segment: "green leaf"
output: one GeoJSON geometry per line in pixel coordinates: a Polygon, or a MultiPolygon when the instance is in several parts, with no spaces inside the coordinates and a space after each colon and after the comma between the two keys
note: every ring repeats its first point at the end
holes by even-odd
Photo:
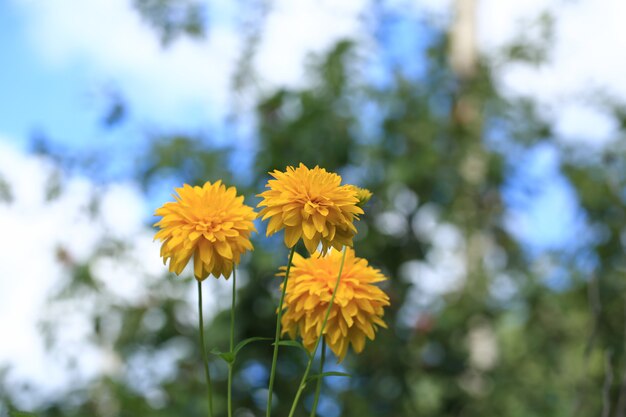
{"type": "Polygon", "coordinates": [[[236,355],[231,352],[222,352],[215,348],[210,351],[211,354],[218,356],[224,360],[227,364],[232,364],[235,360],[235,356],[236,355]]]}
{"type": "Polygon", "coordinates": [[[233,351],[236,356],[238,352],[244,347],[249,344],[257,341],[272,340],[274,340],[272,338],[264,337],[252,337],[244,340],[240,342],[235,346],[234,351],[233,351]]]}
{"type": "Polygon", "coordinates": [[[235,361],[235,355],[231,352],[224,352],[219,355],[226,363],[231,364],[235,361]]]}
{"type": "Polygon", "coordinates": [[[233,351],[234,352],[223,352],[217,349],[218,348],[214,348],[209,352],[212,354],[218,356],[222,359],[229,364],[234,363],[237,355],[240,350],[244,347],[249,344],[257,341],[268,340],[272,340],[271,338],[261,337],[253,337],[246,339],[237,344],[233,351]]]}
{"type": "Polygon", "coordinates": [[[301,349],[305,352],[308,357],[310,357],[310,352],[303,346],[301,342],[296,341],[292,340],[283,340],[278,342],[278,346],[283,346],[300,348],[301,349]]]}
{"type": "Polygon", "coordinates": [[[313,380],[322,377],[332,376],[343,377],[352,377],[352,375],[342,372],[331,371],[327,372],[324,372],[320,374],[318,374],[312,375],[307,378],[307,381],[313,380]]]}

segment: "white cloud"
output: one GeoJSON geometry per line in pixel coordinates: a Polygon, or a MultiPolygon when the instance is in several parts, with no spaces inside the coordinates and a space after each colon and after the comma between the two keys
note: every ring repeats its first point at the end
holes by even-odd
{"type": "Polygon", "coordinates": [[[478,39],[482,49],[489,52],[497,49],[510,42],[516,40],[520,35],[529,36],[529,29],[537,29],[536,27],[530,28],[530,26],[543,12],[550,11],[555,2],[560,2],[560,0],[527,0],[522,2],[514,1],[481,0],[477,2],[478,39]]]}
{"type": "MultiPolygon", "coordinates": [[[[131,7],[129,0],[46,0],[12,0],[22,13],[27,29],[36,47],[48,64],[62,68],[77,65],[96,81],[114,80],[126,94],[137,113],[164,121],[217,120],[229,110],[231,77],[237,67],[243,42],[241,21],[260,18],[223,1],[212,5],[209,35],[206,40],[195,41],[181,38],[165,49],[161,48],[158,37],[131,7]]],[[[626,98],[626,60],[615,59],[626,46],[621,16],[626,15],[626,2],[619,0],[533,0],[523,1],[478,0],[479,48],[489,55],[521,34],[529,36],[537,32],[536,18],[544,11],[554,12],[556,19],[556,41],[551,62],[536,69],[523,65],[506,66],[499,74],[500,86],[509,95],[531,94],[542,102],[559,125],[569,122],[559,109],[561,102],[568,101],[591,86],[607,89],[618,97],[626,98]]],[[[346,37],[365,38],[361,18],[370,5],[366,0],[335,1],[323,0],[277,0],[272,3],[263,25],[262,36],[254,63],[263,86],[301,84],[305,78],[305,66],[307,54],[324,52],[337,40],[346,37]]],[[[388,6],[412,15],[433,17],[443,27],[449,24],[451,0],[440,1],[424,0],[419,1],[393,0],[388,6]]],[[[585,137],[605,141],[615,131],[604,119],[588,116],[585,137]]],[[[591,105],[579,107],[578,112],[594,112],[591,105]]]]}
{"type": "Polygon", "coordinates": [[[599,146],[608,143],[616,138],[616,133],[618,130],[618,124],[615,118],[605,112],[601,111],[598,107],[583,103],[572,102],[574,103],[567,103],[559,107],[557,121],[556,119],[555,129],[560,136],[572,142],[584,142],[589,138],[594,138],[593,144],[599,146]]]}
{"type": "Polygon", "coordinates": [[[9,184],[13,202],[0,204],[0,225],[4,238],[0,240],[0,253],[4,254],[0,263],[0,316],[6,319],[0,321],[0,333],[11,336],[0,346],[0,365],[12,364],[8,379],[26,377],[38,384],[59,377],[59,371],[45,359],[43,343],[37,326],[45,299],[62,274],[62,266],[55,258],[56,248],[66,232],[73,229],[72,225],[85,201],[85,194],[70,194],[66,200],[63,196],[53,204],[46,204],[45,199],[46,180],[54,169],[49,162],[40,158],[21,154],[0,142],[0,176],[9,184]]]}
{"type": "MultiPolygon", "coordinates": [[[[152,241],[152,232],[144,224],[145,203],[133,184],[113,184],[101,188],[82,176],[62,178],[60,192],[52,199],[48,199],[48,178],[58,170],[51,161],[42,157],[25,154],[5,144],[8,140],[0,137],[0,178],[10,186],[11,202],[0,202],[0,229],[4,232],[0,244],[0,251],[3,255],[0,264],[0,318],[0,334],[9,335],[0,345],[0,369],[8,365],[7,382],[20,405],[34,406],[34,402],[56,397],[69,385],[86,381],[109,368],[115,363],[106,347],[93,344],[93,315],[103,304],[93,293],[77,299],[49,304],[49,299],[69,277],[68,262],[80,263],[95,259],[90,265],[91,273],[103,286],[105,291],[117,297],[117,302],[142,303],[148,296],[148,281],[163,278],[164,268],[160,261],[158,243],[152,241]],[[55,333],[59,350],[52,354],[46,350],[41,326],[42,320],[53,320],[53,325],[62,327],[63,331],[55,333]],[[123,254],[114,259],[97,253],[101,241],[121,238],[129,248],[123,254]],[[92,212],[93,195],[101,197],[103,214],[92,212]],[[64,361],[71,357],[78,361],[75,371],[69,372],[64,361]],[[19,391],[21,382],[27,382],[34,388],[33,392],[19,391]],[[59,256],[61,247],[65,255],[59,256]]],[[[209,318],[218,309],[212,291],[205,301],[209,318]]],[[[195,306],[195,292],[184,289],[190,305],[195,306]]]]}
{"type": "MultiPolygon", "coordinates": [[[[146,203],[134,183],[113,183],[102,187],[83,177],[62,177],[60,192],[52,199],[47,199],[48,178],[59,169],[48,158],[26,154],[6,144],[11,141],[0,136],[0,178],[9,185],[12,198],[9,202],[0,201],[0,227],[4,238],[0,240],[0,318],[0,334],[11,335],[0,344],[0,368],[10,367],[5,381],[18,405],[29,409],[48,399],[60,398],[68,388],[85,383],[103,372],[119,376],[124,370],[110,344],[122,326],[121,317],[107,307],[111,299],[120,304],[145,305],[153,296],[150,288],[155,280],[171,279],[167,296],[178,296],[188,301],[177,313],[177,319],[194,326],[197,322],[197,286],[168,275],[159,255],[159,242],[153,242],[153,230],[145,225],[146,203]],[[102,286],[100,293],[86,293],[70,299],[50,302],[50,298],[66,283],[72,271],[66,263],[88,263],[92,278],[102,286]],[[107,311],[107,320],[102,321],[103,343],[96,345],[93,330],[93,316],[103,310],[107,311]],[[114,255],[99,252],[102,242],[115,238],[125,244],[124,252],[114,255]],[[51,352],[45,348],[42,322],[63,330],[54,332],[56,349],[51,352]],[[98,196],[99,210],[93,211],[93,196],[98,196]],[[33,391],[21,391],[21,383],[29,383],[33,391]],[[77,365],[69,371],[66,362],[71,359],[77,365]],[[58,254],[61,247],[65,255],[58,254]],[[112,297],[102,297],[103,292],[112,297]]],[[[205,283],[204,312],[207,321],[228,305],[232,281],[210,279],[205,283]]],[[[166,355],[172,363],[177,356],[166,355]]]]}
{"type": "Polygon", "coordinates": [[[143,221],[148,210],[142,196],[141,190],[134,184],[128,184],[116,183],[108,186],[103,193],[100,203],[100,209],[103,222],[108,232],[117,238],[130,238],[137,235],[143,228],[143,221]]]}
{"type": "Polygon", "coordinates": [[[90,75],[96,82],[113,81],[118,84],[139,113],[153,118],[158,117],[179,119],[192,109],[201,108],[200,113],[206,118],[215,113],[221,114],[228,100],[229,75],[232,71],[238,54],[240,42],[232,27],[218,26],[212,27],[211,35],[207,40],[196,42],[186,38],[178,40],[168,48],[162,49],[157,35],[139,16],[131,7],[128,0],[52,0],[44,2],[25,0],[14,0],[22,13],[27,30],[37,50],[48,65],[63,70],[76,66],[90,75]]]}
{"type": "Polygon", "coordinates": [[[275,85],[279,84],[295,85],[300,84],[305,77],[306,68],[304,64],[309,53],[320,53],[331,47],[338,39],[362,36],[362,29],[359,17],[366,7],[368,2],[361,0],[354,0],[338,2],[329,0],[304,0],[296,2],[288,0],[277,0],[273,4],[264,28],[263,36],[256,62],[258,68],[263,78],[275,85]]]}
{"type": "Polygon", "coordinates": [[[505,66],[498,75],[503,92],[512,96],[529,95],[537,99],[555,122],[559,133],[574,141],[603,144],[615,137],[616,127],[588,98],[595,90],[606,91],[617,98],[626,99],[626,60],[619,59],[621,52],[626,49],[626,35],[623,24],[623,17],[626,13],[626,2],[619,0],[581,0],[576,2],[560,0],[537,0],[518,2],[495,0],[484,0],[479,2],[478,23],[481,49],[488,54],[493,54],[521,34],[532,38],[539,28],[532,24],[543,11],[553,13],[555,20],[554,32],[555,40],[548,63],[537,67],[522,64],[505,66]]]}
{"type": "MultiPolygon", "coordinates": [[[[547,63],[536,67],[526,64],[511,64],[495,68],[499,86],[502,92],[510,97],[529,96],[536,99],[549,120],[555,122],[557,134],[574,143],[592,143],[599,147],[615,139],[617,129],[615,124],[589,96],[596,91],[608,92],[612,96],[626,101],[626,60],[621,58],[620,52],[626,50],[626,31],[623,24],[623,18],[626,14],[626,2],[619,0],[530,0],[522,1],[500,0],[475,0],[477,11],[476,15],[478,48],[484,55],[496,57],[503,48],[521,37],[533,41],[541,41],[541,26],[538,21],[542,14],[547,13],[554,17],[554,43],[550,49],[550,58],[547,63]]],[[[427,17],[439,28],[446,30],[452,21],[455,0],[391,0],[385,4],[396,10],[404,10],[409,15],[427,17]]]]}
{"type": "MultiPolygon", "coordinates": [[[[131,7],[129,0],[48,0],[44,2],[29,0],[13,0],[22,13],[29,34],[37,50],[49,66],[64,70],[76,64],[96,81],[115,81],[134,106],[134,110],[153,119],[158,117],[176,121],[191,113],[202,119],[215,120],[224,115],[229,109],[231,78],[238,65],[244,39],[238,15],[222,4],[214,7],[225,9],[215,11],[217,18],[210,21],[208,37],[203,40],[178,39],[166,48],[161,48],[157,34],[147,25],[131,7]]],[[[257,67],[259,78],[270,85],[296,85],[305,81],[304,63],[309,53],[324,51],[339,39],[359,33],[359,15],[367,4],[366,0],[353,0],[342,2],[308,0],[300,2],[274,1],[265,21],[261,42],[254,62],[257,67]]],[[[239,9],[239,15],[246,12],[239,9]]]]}

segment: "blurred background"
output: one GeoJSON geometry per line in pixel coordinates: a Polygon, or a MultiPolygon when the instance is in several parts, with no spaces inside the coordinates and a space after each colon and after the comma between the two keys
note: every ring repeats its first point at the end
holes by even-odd
{"type": "MultiPolygon", "coordinates": [[[[340,366],[330,359],[328,369],[353,373],[353,378],[326,378],[318,413],[323,417],[418,416],[626,416],[625,162],[626,104],[626,3],[620,0],[343,0],[46,0],[1,0],[0,5],[0,393],[0,417],[22,410],[40,416],[206,416],[205,388],[197,342],[196,288],[189,272],[180,278],[167,273],[153,238],[154,209],[170,199],[174,187],[222,179],[238,188],[254,206],[270,171],[303,162],[341,173],[345,181],[375,192],[359,225],[355,251],[390,277],[383,287],[393,301],[384,318],[389,325],[358,355],[350,354],[340,366]]],[[[279,280],[273,275],[288,256],[280,235],[267,240],[260,222],[253,255],[243,258],[239,276],[237,339],[273,335],[279,280]]],[[[238,356],[234,392],[236,417],[264,416],[271,345],[256,342],[238,356]]],[[[209,348],[227,349],[230,281],[208,279],[205,284],[209,348]]],[[[299,350],[282,349],[277,377],[275,415],[285,416],[306,361],[299,350]]],[[[217,417],[225,415],[226,366],[213,358],[217,417]]],[[[307,415],[313,398],[309,389],[298,415],[307,415]]]]}

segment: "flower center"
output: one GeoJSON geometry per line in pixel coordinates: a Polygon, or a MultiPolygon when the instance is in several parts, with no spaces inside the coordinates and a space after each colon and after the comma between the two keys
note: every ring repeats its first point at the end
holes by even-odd
{"type": "Polygon", "coordinates": [[[200,221],[196,223],[196,230],[203,231],[207,231],[212,230],[217,227],[217,226],[213,220],[208,220],[210,221],[200,221]]]}
{"type": "Polygon", "coordinates": [[[303,208],[306,214],[311,215],[317,212],[318,213],[324,216],[328,215],[328,210],[327,206],[332,205],[332,203],[318,196],[312,198],[307,198],[303,208]]]}
{"type": "Polygon", "coordinates": [[[224,241],[226,237],[234,235],[231,230],[235,224],[231,221],[227,221],[225,212],[210,214],[196,220],[192,224],[193,229],[197,232],[199,232],[209,241],[214,242],[217,240],[224,241]]]}

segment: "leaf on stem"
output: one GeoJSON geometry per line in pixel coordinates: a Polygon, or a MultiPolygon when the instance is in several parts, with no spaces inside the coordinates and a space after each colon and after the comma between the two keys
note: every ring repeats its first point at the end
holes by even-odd
{"type": "Polygon", "coordinates": [[[215,348],[210,351],[211,354],[218,356],[224,360],[227,364],[232,364],[235,360],[235,355],[231,352],[222,352],[215,348]]]}
{"type": "Polygon", "coordinates": [[[272,340],[271,338],[261,337],[252,337],[242,341],[237,344],[232,352],[222,352],[216,348],[214,348],[209,352],[212,354],[218,356],[224,360],[227,364],[231,364],[235,362],[236,357],[238,353],[242,348],[251,343],[258,341],[268,340],[272,340]]]}
{"type": "Polygon", "coordinates": [[[297,341],[291,340],[283,340],[278,342],[278,346],[296,347],[297,348],[301,349],[306,353],[307,357],[310,357],[310,352],[306,349],[302,343],[297,341]]]}
{"type": "Polygon", "coordinates": [[[273,338],[263,337],[252,337],[244,340],[240,342],[235,346],[234,351],[233,351],[235,355],[244,347],[249,344],[257,341],[272,340],[273,340],[273,338]]]}

